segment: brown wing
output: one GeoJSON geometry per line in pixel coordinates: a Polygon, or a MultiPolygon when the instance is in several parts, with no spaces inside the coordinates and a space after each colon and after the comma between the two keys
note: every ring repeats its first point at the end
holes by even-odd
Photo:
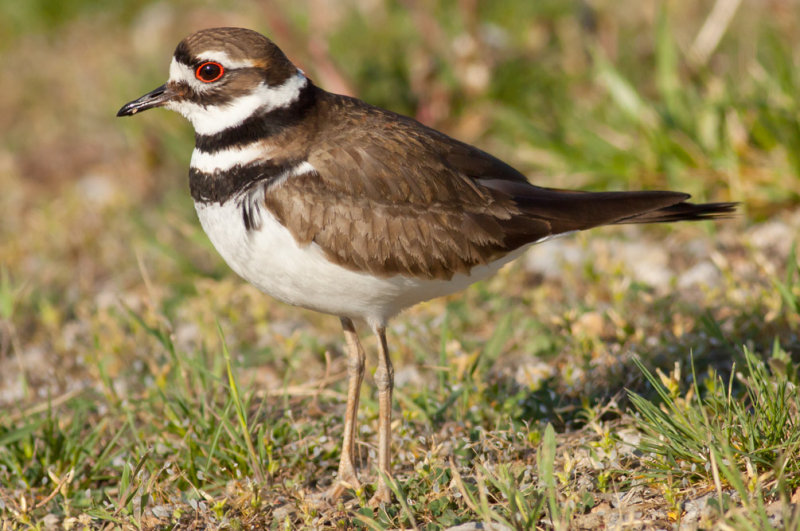
{"type": "Polygon", "coordinates": [[[384,276],[400,274],[430,278],[449,278],[455,273],[467,273],[474,266],[487,263],[511,250],[506,241],[511,225],[524,224],[524,231],[533,240],[550,233],[548,223],[521,218],[513,200],[503,194],[481,186],[466,172],[486,175],[501,174],[504,178],[524,183],[526,178],[507,165],[476,149],[448,138],[413,121],[366,105],[356,100],[329,95],[319,120],[326,120],[325,134],[318,137],[307,160],[317,171],[295,176],[268,191],[266,205],[276,218],[303,244],[314,242],[324,250],[330,259],[343,266],[384,276]]]}
{"type": "Polygon", "coordinates": [[[301,244],[317,243],[331,260],[345,267],[382,276],[405,275],[448,280],[455,273],[468,273],[475,265],[486,264],[519,247],[554,234],[618,222],[682,202],[688,195],[670,192],[594,193],[551,190],[530,185],[522,174],[488,154],[411,120],[367,105],[358,100],[322,93],[318,119],[325,125],[306,158],[316,171],[291,177],[266,193],[266,206],[301,244]]]}

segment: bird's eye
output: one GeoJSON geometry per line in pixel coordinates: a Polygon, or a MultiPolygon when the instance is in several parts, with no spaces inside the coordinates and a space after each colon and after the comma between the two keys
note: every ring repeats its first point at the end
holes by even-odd
{"type": "Polygon", "coordinates": [[[198,66],[195,73],[197,79],[205,83],[215,82],[221,78],[224,72],[222,65],[216,62],[212,62],[205,62],[198,66]]]}

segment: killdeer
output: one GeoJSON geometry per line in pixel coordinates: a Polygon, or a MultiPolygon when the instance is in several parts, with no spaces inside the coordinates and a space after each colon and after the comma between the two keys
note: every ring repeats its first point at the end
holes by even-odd
{"type": "Polygon", "coordinates": [[[562,234],[604,225],[710,219],[732,214],[734,203],[691,204],[687,194],[669,191],[601,192],[564,191],[534,186],[518,171],[487,153],[401,115],[317,87],[272,41],[257,32],[239,28],[213,28],[196,32],[179,43],[173,55],[167,83],[120,108],[117,116],[128,116],[157,106],[177,111],[193,124],[196,142],[189,174],[190,189],[201,225],[220,254],[235,272],[264,292],[288,304],[340,316],[347,345],[349,385],[338,477],[328,494],[335,499],[347,488],[360,487],[353,459],[357,411],[366,358],[354,326],[354,318],[366,321],[378,338],[378,367],[374,376],[379,398],[378,466],[381,473],[372,503],[390,502],[390,433],[393,375],[385,331],[389,319],[414,304],[460,290],[491,275],[534,244],[562,234]]]}

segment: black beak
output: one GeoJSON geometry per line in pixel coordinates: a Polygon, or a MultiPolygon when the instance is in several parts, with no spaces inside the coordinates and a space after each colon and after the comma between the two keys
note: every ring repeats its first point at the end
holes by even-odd
{"type": "Polygon", "coordinates": [[[165,84],[152,91],[124,105],[117,113],[117,117],[130,116],[135,114],[140,111],[162,106],[169,101],[170,95],[167,91],[167,85],[165,84]]]}

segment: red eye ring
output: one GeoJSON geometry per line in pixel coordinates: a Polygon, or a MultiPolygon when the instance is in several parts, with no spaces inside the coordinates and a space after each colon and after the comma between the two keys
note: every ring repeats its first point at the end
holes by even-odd
{"type": "Polygon", "coordinates": [[[211,83],[220,79],[224,73],[224,69],[222,65],[216,62],[208,61],[199,65],[196,70],[195,73],[196,78],[202,82],[207,83],[211,83]]]}

